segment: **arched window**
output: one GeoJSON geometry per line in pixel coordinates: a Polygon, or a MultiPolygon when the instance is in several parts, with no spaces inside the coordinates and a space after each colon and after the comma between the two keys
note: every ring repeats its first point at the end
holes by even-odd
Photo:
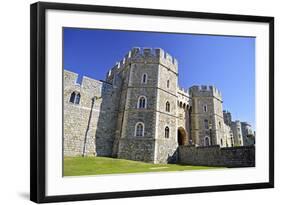
{"type": "Polygon", "coordinates": [[[180,108],[182,108],[182,102],[180,102],[180,108]]]}
{"type": "Polygon", "coordinates": [[[74,103],[76,94],[74,93],[76,92],[72,92],[69,102],[74,103]]]}
{"type": "Polygon", "coordinates": [[[135,136],[139,137],[140,136],[144,136],[144,124],[142,122],[138,122],[135,127],[135,136]]]}
{"type": "Polygon", "coordinates": [[[169,88],[169,82],[171,81],[167,80],[167,88],[169,88]]]}
{"type": "Polygon", "coordinates": [[[207,119],[204,120],[204,125],[205,129],[209,129],[209,124],[207,119]]]}
{"type": "Polygon", "coordinates": [[[169,127],[167,125],[165,128],[165,138],[169,138],[169,127]]]}
{"type": "Polygon", "coordinates": [[[75,92],[71,92],[73,93],[71,94],[69,102],[76,104],[79,104],[80,102],[80,96],[81,98],[80,93],[76,94],[75,92]]]}
{"type": "Polygon", "coordinates": [[[166,105],[166,111],[169,112],[170,112],[170,104],[167,100],[166,105]]]}
{"type": "Polygon", "coordinates": [[[76,96],[75,100],[75,104],[79,104],[80,102],[80,94],[79,92],[76,96]]]}
{"type": "Polygon", "coordinates": [[[142,83],[145,84],[146,84],[147,80],[147,74],[143,74],[142,79],[142,83]]]}
{"type": "Polygon", "coordinates": [[[147,103],[146,101],[146,97],[144,96],[140,96],[138,100],[138,106],[136,107],[141,108],[146,108],[146,103],[147,103]]]}
{"type": "Polygon", "coordinates": [[[186,104],[184,103],[183,105],[183,109],[185,109],[186,108],[186,104]]]}
{"type": "Polygon", "coordinates": [[[204,140],[204,145],[206,146],[210,146],[210,137],[208,136],[206,136],[204,140]]]}
{"type": "Polygon", "coordinates": [[[203,107],[203,111],[206,112],[207,112],[207,105],[204,105],[203,107]]]}

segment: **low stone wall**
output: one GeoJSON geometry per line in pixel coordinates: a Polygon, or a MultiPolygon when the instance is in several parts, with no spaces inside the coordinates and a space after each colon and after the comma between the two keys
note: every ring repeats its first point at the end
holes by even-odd
{"type": "Polygon", "coordinates": [[[235,167],[255,167],[255,146],[230,147],[226,148],[220,148],[219,146],[199,147],[192,146],[188,145],[189,146],[179,146],[179,163],[189,165],[212,166],[235,167]]]}

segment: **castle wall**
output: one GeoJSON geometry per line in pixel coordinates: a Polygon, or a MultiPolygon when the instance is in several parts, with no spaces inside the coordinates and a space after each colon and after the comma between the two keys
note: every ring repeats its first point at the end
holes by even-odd
{"type": "MultiPolygon", "coordinates": [[[[178,84],[177,71],[177,64],[163,64],[163,60],[164,59],[160,58],[160,64],[158,68],[158,75],[157,94],[156,113],[157,117],[156,124],[156,133],[155,154],[154,163],[164,163],[173,162],[177,160],[177,155],[176,151],[178,146],[177,137],[177,88],[178,84]],[[169,130],[169,136],[165,138],[165,130],[166,126],[169,130]],[[167,102],[169,102],[170,110],[166,110],[167,102]]],[[[166,57],[171,58],[168,54],[166,57]]]]}
{"type": "Polygon", "coordinates": [[[233,167],[255,167],[255,146],[248,146],[225,148],[221,148],[217,145],[215,146],[204,147],[186,146],[179,146],[179,163],[187,165],[206,166],[212,166],[233,167]]]}
{"type": "MultiPolygon", "coordinates": [[[[187,162],[192,159],[204,164],[204,156],[215,155],[210,159],[213,167],[217,162],[212,161],[216,157],[222,160],[228,159],[232,162],[239,158],[239,153],[248,153],[247,149],[237,150],[238,158],[235,154],[235,149],[231,150],[213,148],[214,144],[223,147],[238,145],[239,129],[237,123],[230,127],[231,117],[230,113],[223,113],[221,93],[214,86],[193,86],[189,90],[180,89],[178,85],[178,64],[177,60],[161,49],[139,48],[133,48],[124,58],[108,71],[105,82],[98,81],[87,77],[83,77],[81,85],[77,83],[78,74],[64,70],[64,156],[84,155],[101,156],[111,156],[125,159],[157,163],[170,163],[177,162],[180,156],[183,163],[187,162]],[[135,132],[138,121],[144,124],[144,136],[136,136],[135,132]],[[208,149],[187,148],[182,146],[179,154],[179,144],[183,145],[192,144],[198,146],[212,146],[208,149]],[[81,95],[79,104],[71,103],[70,99],[72,92],[81,95]],[[146,96],[146,108],[138,108],[138,101],[141,96],[146,96]],[[165,127],[169,127],[169,136],[165,136],[165,127]],[[206,145],[206,137],[210,137],[210,144],[206,145]],[[170,105],[170,111],[166,110],[167,101],[170,105]],[[143,75],[147,76],[144,83],[143,75]],[[227,158],[222,158],[224,153],[227,158]],[[208,120],[207,126],[204,120],[208,120]]],[[[247,143],[254,143],[254,137],[249,139],[247,143]]]]}
{"type": "Polygon", "coordinates": [[[184,128],[185,131],[187,136],[186,137],[186,144],[187,144],[191,143],[190,122],[191,124],[190,117],[191,100],[190,98],[187,91],[178,88],[177,91],[177,110],[178,124],[178,128],[184,128]]]}
{"type": "Polygon", "coordinates": [[[81,85],[76,83],[78,75],[66,70],[64,72],[64,156],[71,156],[84,155],[101,156],[111,156],[113,139],[114,139],[115,127],[117,113],[112,98],[114,96],[113,91],[113,87],[109,84],[94,80],[87,77],[83,77],[81,85]],[[69,98],[73,92],[79,93],[81,96],[79,104],[71,103],[69,98]],[[95,96],[95,100],[91,100],[94,98],[95,96]]]}

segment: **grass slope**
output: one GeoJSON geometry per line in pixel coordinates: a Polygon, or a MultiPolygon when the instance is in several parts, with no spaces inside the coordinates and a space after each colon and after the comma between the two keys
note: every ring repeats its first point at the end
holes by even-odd
{"type": "Polygon", "coordinates": [[[132,173],[146,172],[177,171],[192,170],[213,169],[218,167],[194,166],[181,165],[173,164],[153,164],[147,163],[128,160],[112,158],[102,157],[64,157],[64,176],[75,176],[88,175],[109,174],[132,173]]]}

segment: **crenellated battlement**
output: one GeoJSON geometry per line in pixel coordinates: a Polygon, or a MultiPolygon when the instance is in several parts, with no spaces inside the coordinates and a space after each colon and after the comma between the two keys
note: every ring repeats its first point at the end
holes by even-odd
{"type": "Polygon", "coordinates": [[[198,86],[197,85],[189,88],[189,93],[191,97],[215,97],[220,100],[222,100],[222,96],[221,92],[216,88],[217,87],[204,85],[198,86]]]}
{"type": "Polygon", "coordinates": [[[97,80],[86,76],[82,76],[82,80],[81,83],[77,83],[77,82],[79,75],[76,73],[66,70],[64,70],[64,86],[67,87],[71,87],[75,88],[75,90],[79,91],[83,90],[84,91],[88,90],[90,91],[94,88],[98,87],[102,87],[104,89],[111,89],[112,87],[112,85],[104,81],[97,80]]]}
{"type": "Polygon", "coordinates": [[[189,90],[184,88],[178,87],[177,90],[178,93],[184,96],[189,97],[189,90]]]}
{"type": "Polygon", "coordinates": [[[149,64],[150,63],[159,63],[168,68],[176,73],[178,72],[178,63],[177,59],[173,57],[162,49],[160,48],[146,48],[134,47],[125,55],[123,59],[117,62],[116,63],[114,67],[109,70],[107,74],[107,78],[110,79],[113,75],[115,73],[126,67],[128,64],[139,63],[149,64]]]}

